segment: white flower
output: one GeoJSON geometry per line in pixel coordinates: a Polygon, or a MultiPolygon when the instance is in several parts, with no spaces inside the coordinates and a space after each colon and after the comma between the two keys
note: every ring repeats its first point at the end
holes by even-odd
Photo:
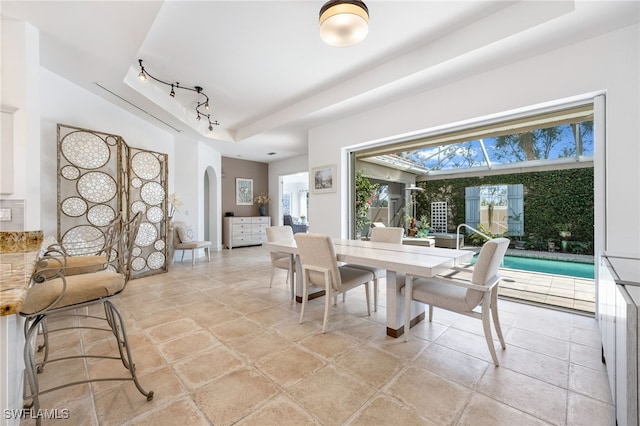
{"type": "Polygon", "coordinates": [[[168,197],[167,199],[169,203],[169,216],[172,218],[175,212],[179,212],[180,207],[182,207],[183,203],[182,201],[176,193],[171,193],[168,197]]]}

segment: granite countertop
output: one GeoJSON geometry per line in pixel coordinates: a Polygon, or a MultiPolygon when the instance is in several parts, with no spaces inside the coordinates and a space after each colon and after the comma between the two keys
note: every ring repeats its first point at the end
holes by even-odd
{"type": "Polygon", "coordinates": [[[29,284],[32,271],[34,267],[34,263],[37,259],[39,251],[32,251],[21,253],[0,253],[0,316],[10,315],[19,313],[23,304],[29,284]]]}

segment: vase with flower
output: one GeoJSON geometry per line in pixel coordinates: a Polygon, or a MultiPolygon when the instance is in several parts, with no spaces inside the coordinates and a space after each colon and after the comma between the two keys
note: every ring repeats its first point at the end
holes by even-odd
{"type": "Polygon", "coordinates": [[[256,202],[259,206],[258,211],[260,216],[266,216],[267,212],[267,205],[270,200],[269,196],[262,193],[260,193],[260,194],[254,197],[254,202],[256,202]]]}
{"type": "Polygon", "coordinates": [[[169,222],[171,222],[175,213],[180,211],[180,207],[182,207],[183,203],[182,201],[176,193],[172,193],[168,196],[167,200],[169,204],[168,216],[169,222]]]}

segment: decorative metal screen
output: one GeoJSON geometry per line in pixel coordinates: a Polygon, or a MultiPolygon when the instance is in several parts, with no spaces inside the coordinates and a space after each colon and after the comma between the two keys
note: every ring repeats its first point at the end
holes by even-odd
{"type": "Polygon", "coordinates": [[[447,202],[431,202],[431,228],[432,232],[440,232],[447,233],[447,215],[448,209],[447,202]]]}
{"type": "Polygon", "coordinates": [[[167,270],[167,223],[166,216],[167,155],[128,147],[120,136],[58,124],[58,220],[57,239],[74,255],[91,254],[104,243],[103,229],[120,214],[126,219],[140,211],[145,215],[135,242],[132,278],[138,277],[167,270]]]}

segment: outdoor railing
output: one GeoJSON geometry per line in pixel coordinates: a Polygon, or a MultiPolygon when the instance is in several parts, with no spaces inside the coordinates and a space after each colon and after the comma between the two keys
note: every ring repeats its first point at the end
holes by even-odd
{"type": "Polygon", "coordinates": [[[465,223],[461,223],[463,224],[458,225],[456,235],[456,249],[460,249],[460,240],[459,238],[460,234],[460,230],[463,226],[473,231],[488,240],[492,239],[491,238],[491,237],[485,234],[465,223]]]}

